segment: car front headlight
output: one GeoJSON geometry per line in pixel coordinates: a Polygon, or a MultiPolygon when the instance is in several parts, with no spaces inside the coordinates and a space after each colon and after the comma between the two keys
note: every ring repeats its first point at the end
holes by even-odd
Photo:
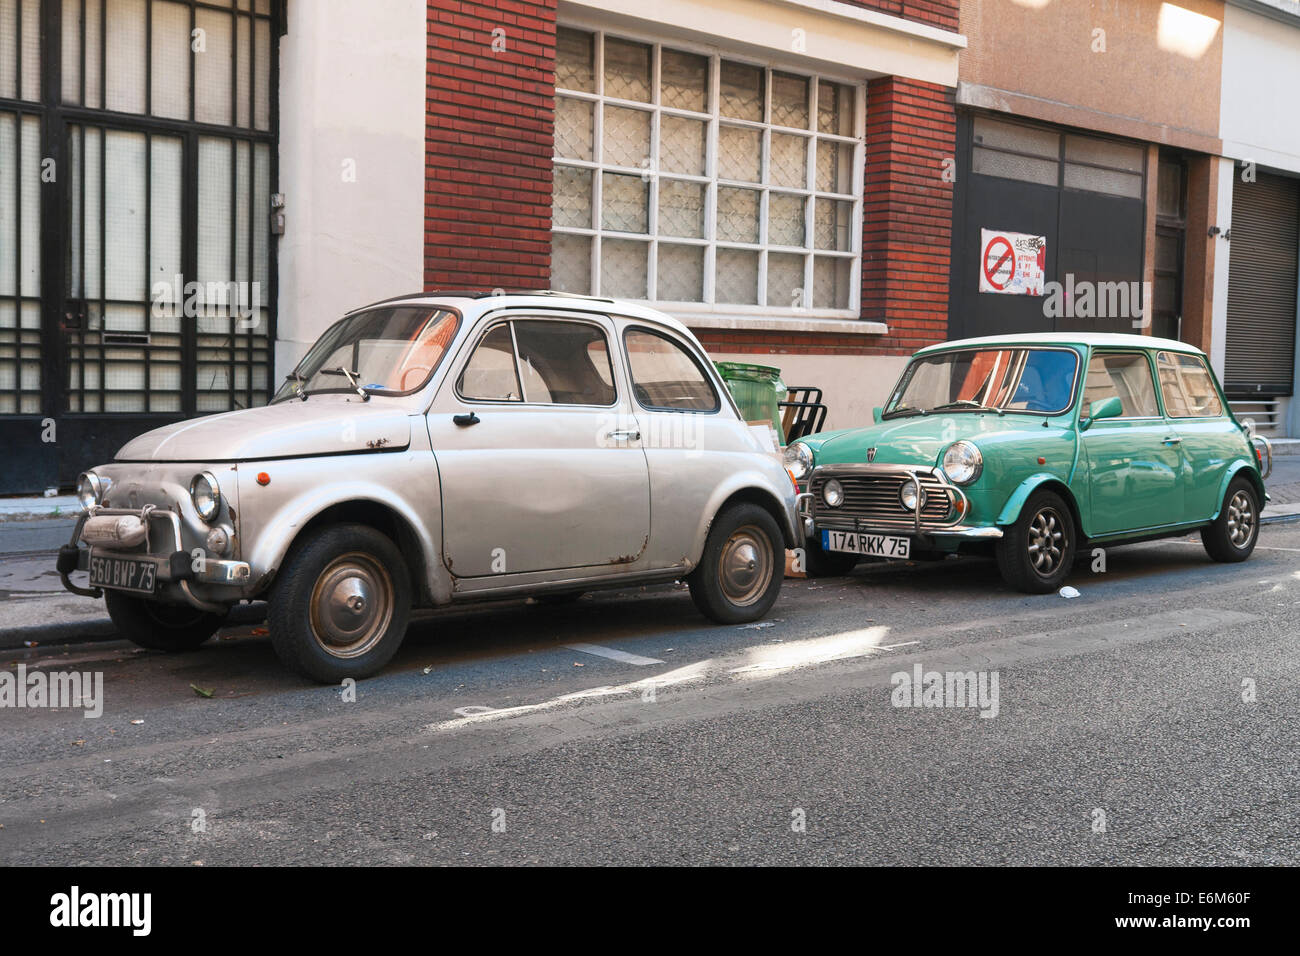
{"type": "Polygon", "coordinates": [[[824,486],[822,491],[823,499],[828,506],[833,508],[838,507],[843,503],[844,499],[843,487],[839,481],[835,479],[830,479],[824,486]]]}
{"type": "Polygon", "coordinates": [[[899,494],[900,500],[905,509],[909,511],[915,511],[925,506],[927,499],[924,489],[919,487],[915,481],[908,479],[902,484],[899,494]]]}
{"type": "Polygon", "coordinates": [[[813,468],[813,453],[807,445],[800,442],[794,442],[787,446],[783,454],[785,467],[791,472],[797,481],[806,478],[813,468]]]}
{"type": "Polygon", "coordinates": [[[88,510],[92,507],[98,505],[102,502],[104,488],[101,479],[92,471],[79,475],[77,486],[77,496],[79,503],[83,510],[88,510]]]}
{"type": "Polygon", "coordinates": [[[204,472],[194,476],[190,484],[190,492],[192,501],[199,515],[205,522],[209,522],[215,518],[220,508],[221,495],[217,479],[209,472],[204,472]]]}
{"type": "Polygon", "coordinates": [[[950,445],[943,454],[942,469],[949,479],[959,485],[970,484],[981,475],[983,464],[982,455],[978,447],[969,441],[961,440],[950,445]]]}

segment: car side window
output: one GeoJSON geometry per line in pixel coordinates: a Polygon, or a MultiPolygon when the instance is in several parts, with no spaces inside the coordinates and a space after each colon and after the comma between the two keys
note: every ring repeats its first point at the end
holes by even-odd
{"type": "Polygon", "coordinates": [[[646,330],[633,328],[625,332],[624,339],[633,390],[639,404],[648,409],[708,412],[717,411],[721,406],[719,398],[706,374],[695,359],[677,343],[662,335],[646,330]]]}
{"type": "Polygon", "coordinates": [[[1180,353],[1162,352],[1157,353],[1157,367],[1162,395],[1167,414],[1173,418],[1216,417],[1222,415],[1222,405],[1210,372],[1201,357],[1180,353]]]}
{"type": "Polygon", "coordinates": [[[517,375],[512,338],[509,323],[502,323],[495,326],[482,338],[461,374],[457,389],[462,397],[471,400],[520,402],[523,394],[517,375]]]}
{"type": "Polygon", "coordinates": [[[525,401],[531,404],[553,404],[609,406],[617,401],[606,335],[599,327],[582,322],[535,320],[514,321],[516,340],[525,401]]]}
{"type": "Polygon", "coordinates": [[[1083,417],[1091,417],[1093,404],[1107,398],[1119,397],[1122,407],[1121,418],[1159,417],[1159,413],[1154,384],[1146,354],[1138,352],[1102,353],[1091,356],[1085,383],[1083,417]]]}

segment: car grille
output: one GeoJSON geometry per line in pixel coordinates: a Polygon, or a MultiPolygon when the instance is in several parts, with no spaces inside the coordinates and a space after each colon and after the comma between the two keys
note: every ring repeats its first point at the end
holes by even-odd
{"type": "MultiPolygon", "coordinates": [[[[830,527],[851,530],[859,522],[863,529],[880,527],[892,529],[915,528],[915,515],[903,507],[899,495],[902,484],[910,478],[907,474],[851,475],[826,474],[813,477],[809,489],[814,496],[814,519],[819,527],[830,527]],[[831,478],[837,478],[844,490],[844,503],[834,509],[826,505],[822,496],[823,485],[831,478]]],[[[952,513],[952,502],[943,482],[928,472],[917,473],[917,478],[925,492],[927,500],[921,511],[922,527],[946,524],[952,513]]]]}

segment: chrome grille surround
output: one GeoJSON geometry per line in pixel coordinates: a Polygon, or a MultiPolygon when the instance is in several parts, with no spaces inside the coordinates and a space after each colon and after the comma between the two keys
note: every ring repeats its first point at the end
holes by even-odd
{"type": "Polygon", "coordinates": [[[809,479],[809,490],[812,494],[813,516],[816,527],[840,530],[884,530],[920,533],[953,529],[968,509],[958,508],[959,501],[965,504],[966,495],[949,481],[938,468],[911,467],[894,464],[864,464],[832,464],[816,468],[809,479]],[[927,499],[919,515],[904,508],[898,495],[903,483],[914,478],[924,491],[927,499]],[[833,477],[843,486],[845,499],[841,506],[833,508],[826,505],[821,494],[824,484],[833,477]]]}

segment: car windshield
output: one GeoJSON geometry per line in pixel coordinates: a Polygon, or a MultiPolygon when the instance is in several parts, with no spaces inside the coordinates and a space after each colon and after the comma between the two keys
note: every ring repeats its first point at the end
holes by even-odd
{"type": "Polygon", "coordinates": [[[974,348],[943,352],[914,359],[907,367],[883,414],[885,418],[936,412],[993,410],[1003,412],[1059,413],[1071,405],[1079,359],[1077,353],[1070,349],[998,348],[974,348]]]}
{"type": "Polygon", "coordinates": [[[320,338],[286,380],[272,402],[324,393],[357,393],[359,389],[368,394],[393,395],[409,394],[423,387],[439,364],[457,329],[458,316],[450,311],[420,306],[398,306],[374,309],[348,316],[331,326],[320,338]]]}

